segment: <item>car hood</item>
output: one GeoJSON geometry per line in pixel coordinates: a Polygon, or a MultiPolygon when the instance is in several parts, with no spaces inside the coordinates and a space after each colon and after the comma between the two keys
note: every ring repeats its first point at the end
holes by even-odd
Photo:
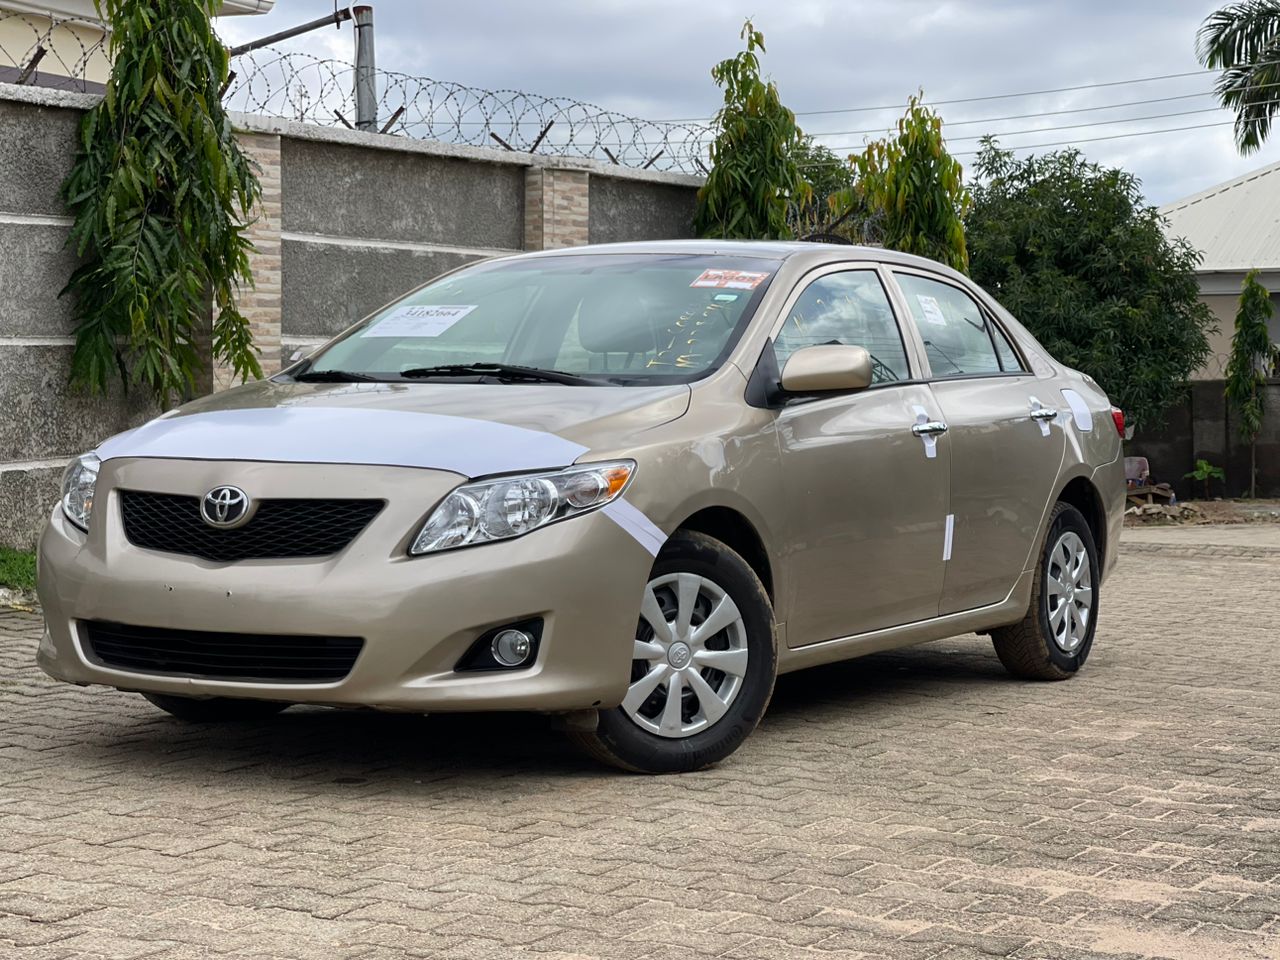
{"type": "Polygon", "coordinates": [[[646,387],[435,383],[413,384],[389,383],[316,384],[264,381],[202,398],[102,444],[97,452],[102,459],[133,457],[183,459],[375,464],[443,469],[470,476],[568,465],[596,447],[625,448],[630,438],[682,416],[689,407],[691,390],[686,384],[646,387]]]}

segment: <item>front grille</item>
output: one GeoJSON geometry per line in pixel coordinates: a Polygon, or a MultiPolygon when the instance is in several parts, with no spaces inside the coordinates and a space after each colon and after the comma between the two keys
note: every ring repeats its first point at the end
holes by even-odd
{"type": "Polygon", "coordinates": [[[196,678],[283,683],[322,683],[339,681],[348,675],[364,643],[361,638],[290,635],[261,635],[162,629],[98,621],[84,621],[82,635],[85,654],[94,664],[139,673],[196,678]]]}
{"type": "Polygon", "coordinates": [[[222,562],[258,559],[310,558],[327,556],[342,550],[366,527],[384,506],[384,501],[361,499],[271,499],[260,501],[252,518],[243,526],[229,530],[208,526],[201,517],[199,497],[135,491],[121,491],[123,521],[126,537],[135,546],[222,562]]]}

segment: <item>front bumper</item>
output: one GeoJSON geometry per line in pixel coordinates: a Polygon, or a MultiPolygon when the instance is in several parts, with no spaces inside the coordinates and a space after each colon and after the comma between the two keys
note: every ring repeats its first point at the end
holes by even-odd
{"type": "Polygon", "coordinates": [[[618,705],[627,689],[635,625],[653,557],[630,535],[600,511],[545,527],[518,539],[419,557],[407,557],[404,546],[431,507],[462,478],[437,472],[383,467],[123,460],[104,463],[90,534],[79,532],[56,507],[39,545],[38,589],[47,625],[37,660],[46,673],[62,681],[178,695],[240,697],[415,711],[524,710],[561,711],[618,705]],[[234,483],[258,496],[384,496],[388,505],[346,549],[326,558],[218,563],[137,548],[125,538],[116,491],[120,487],[196,495],[219,483],[234,483]],[[364,646],[348,676],[334,683],[249,682],[131,672],[95,664],[85,656],[83,622],[89,619],[158,628],[239,633],[362,637],[364,646]],[[455,672],[455,665],[479,635],[494,627],[536,617],[545,621],[538,656],[533,666],[511,671],[455,672]]]}

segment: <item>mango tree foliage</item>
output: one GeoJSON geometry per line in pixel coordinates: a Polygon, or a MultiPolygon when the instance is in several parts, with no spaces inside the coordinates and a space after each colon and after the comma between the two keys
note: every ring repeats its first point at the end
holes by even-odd
{"type": "Polygon", "coordinates": [[[747,49],[713,67],[712,78],[724,91],[724,103],[714,122],[718,132],[710,151],[711,166],[707,179],[698,193],[694,221],[694,230],[699,237],[734,239],[789,239],[792,235],[787,211],[806,208],[812,192],[797,157],[797,150],[804,141],[793,112],[782,104],[775,84],[762,78],[757,51],[765,53],[764,35],[747,20],[741,34],[747,49]]]}
{"type": "Polygon", "coordinates": [[[979,179],[966,221],[972,277],[1024,323],[1057,359],[1092,376],[1125,411],[1127,420],[1138,425],[1157,423],[1163,411],[1183,394],[1188,377],[1210,356],[1207,334],[1217,329],[1211,312],[1200,300],[1195,268],[1201,255],[1184,240],[1166,237],[1158,210],[1146,203],[1133,174],[1088,163],[1078,150],[1068,149],[1017,160],[988,137],[974,165],[979,179]]]}
{"type": "Polygon", "coordinates": [[[242,211],[250,211],[260,194],[257,178],[235,139],[219,94],[228,77],[228,55],[211,29],[210,18],[219,5],[217,0],[99,0],[99,11],[109,23],[113,67],[103,100],[83,117],[76,161],[61,190],[75,221],[70,237],[82,261],[63,291],[72,295],[77,326],[71,381],[93,392],[105,392],[114,378],[146,388],[165,406],[192,393],[202,365],[200,344],[211,336],[212,358],[225,362],[242,379],[262,376],[249,326],[233,300],[237,285],[252,283],[242,211]]]}
{"type": "Polygon", "coordinates": [[[946,151],[940,115],[922,104],[919,96],[913,96],[897,126],[897,136],[869,143],[863,153],[849,156],[856,182],[850,189],[833,195],[830,201],[833,215],[840,217],[848,210],[860,207],[875,226],[881,243],[887,248],[935,259],[965,273],[969,269],[963,218],[971,197],[963,184],[961,164],[946,151]]]}
{"type": "Polygon", "coordinates": [[[1257,270],[1249,272],[1244,281],[1236,317],[1231,351],[1226,370],[1225,394],[1235,416],[1238,436],[1251,447],[1250,496],[1256,496],[1256,439],[1261,430],[1265,413],[1266,380],[1280,353],[1270,336],[1268,322],[1274,312],[1269,292],[1257,281],[1257,270]]]}
{"type": "Polygon", "coordinates": [[[804,204],[793,204],[788,214],[795,235],[802,237],[810,235],[834,233],[843,237],[843,223],[835,224],[830,212],[830,198],[852,186],[852,172],[849,164],[828,148],[816,142],[811,136],[805,135],[795,147],[793,155],[810,187],[810,193],[804,204]]]}

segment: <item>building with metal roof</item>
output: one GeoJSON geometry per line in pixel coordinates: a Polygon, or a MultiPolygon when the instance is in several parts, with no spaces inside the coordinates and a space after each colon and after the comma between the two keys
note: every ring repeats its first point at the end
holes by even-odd
{"type": "Polygon", "coordinates": [[[1250,270],[1260,270],[1259,281],[1269,290],[1277,310],[1271,322],[1271,338],[1280,342],[1280,162],[1259,169],[1161,207],[1160,212],[1167,220],[1166,234],[1187,239],[1203,256],[1197,271],[1202,299],[1218,318],[1220,331],[1210,339],[1213,355],[1197,376],[1201,379],[1220,379],[1224,373],[1243,279],[1250,270]]]}

